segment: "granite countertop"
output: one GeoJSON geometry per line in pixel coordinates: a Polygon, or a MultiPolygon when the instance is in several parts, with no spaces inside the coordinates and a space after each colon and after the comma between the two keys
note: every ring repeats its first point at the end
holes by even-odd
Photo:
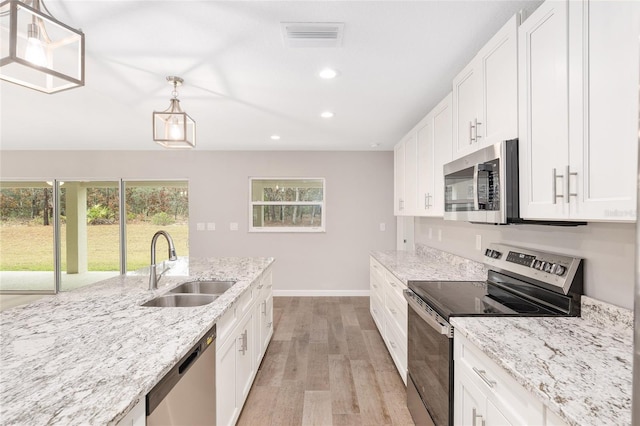
{"type": "Polygon", "coordinates": [[[73,291],[60,294],[0,313],[0,423],[5,424],[28,425],[51,424],[112,424],[124,417],[215,323],[233,304],[244,291],[252,285],[273,262],[274,258],[227,258],[189,259],[190,276],[166,276],[161,278],[158,290],[148,291],[148,276],[119,276],[73,291]],[[238,281],[235,285],[210,305],[191,308],[154,308],[138,306],[189,279],[213,279],[238,281]]]}
{"type": "Polygon", "coordinates": [[[396,251],[374,251],[369,253],[406,285],[410,281],[430,280],[445,281],[484,281],[487,276],[487,270],[484,264],[420,244],[416,244],[416,252],[396,251]]]}
{"type": "Polygon", "coordinates": [[[529,391],[537,397],[554,413],[571,425],[601,425],[606,424],[631,425],[631,406],[633,347],[633,315],[630,311],[582,296],[582,317],[545,318],[479,317],[456,317],[451,319],[452,325],[529,391]]]}

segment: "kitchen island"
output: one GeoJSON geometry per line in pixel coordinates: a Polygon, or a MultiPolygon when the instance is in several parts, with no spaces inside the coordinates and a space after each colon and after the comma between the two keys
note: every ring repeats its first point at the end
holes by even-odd
{"type": "Polygon", "coordinates": [[[221,258],[199,259],[190,258],[188,276],[165,276],[160,281],[158,290],[148,291],[148,276],[119,276],[73,291],[60,294],[0,313],[0,423],[5,424],[114,424],[124,417],[250,287],[257,283],[273,262],[274,258],[221,258]],[[156,308],[139,306],[189,279],[210,279],[238,281],[212,304],[186,308],[156,308]]]}

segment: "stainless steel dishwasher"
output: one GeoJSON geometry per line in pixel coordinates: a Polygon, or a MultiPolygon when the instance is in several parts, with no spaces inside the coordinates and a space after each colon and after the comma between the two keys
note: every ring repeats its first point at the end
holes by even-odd
{"type": "Polygon", "coordinates": [[[215,425],[216,420],[215,391],[215,350],[216,326],[214,325],[205,335],[163,378],[146,396],[146,422],[147,426],[162,425],[190,425],[194,426],[207,425],[215,425]]]}

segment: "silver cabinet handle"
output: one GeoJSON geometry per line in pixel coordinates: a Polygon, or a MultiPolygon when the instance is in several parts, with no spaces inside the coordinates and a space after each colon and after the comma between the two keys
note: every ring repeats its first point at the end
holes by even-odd
{"type": "Polygon", "coordinates": [[[245,330],[241,336],[239,336],[240,343],[240,347],[239,352],[242,352],[242,355],[246,355],[245,354],[248,348],[247,341],[247,336],[248,330],[245,330]]]}
{"type": "Polygon", "coordinates": [[[271,328],[272,324],[272,322],[270,322],[267,324],[267,328],[271,328]]]}
{"type": "Polygon", "coordinates": [[[476,408],[474,407],[472,410],[472,426],[477,426],[476,420],[479,416],[480,419],[482,419],[481,424],[481,426],[485,426],[485,420],[484,420],[482,415],[478,415],[477,412],[476,408]]]}
{"type": "Polygon", "coordinates": [[[391,286],[395,288],[396,286],[393,282],[389,281],[388,282],[391,286]]]}
{"type": "Polygon", "coordinates": [[[425,210],[428,209],[428,196],[429,195],[425,194],[424,199],[424,208],[425,210]]]}
{"type": "Polygon", "coordinates": [[[577,192],[573,193],[570,190],[570,177],[573,176],[578,176],[578,172],[570,172],[570,167],[569,164],[566,168],[566,177],[567,175],[566,184],[566,192],[568,195],[565,200],[568,204],[570,202],[569,197],[573,196],[577,197],[578,196],[577,192]]]}
{"type": "Polygon", "coordinates": [[[396,344],[392,341],[389,341],[390,344],[393,349],[396,349],[397,348],[396,344]]]}
{"type": "Polygon", "coordinates": [[[469,137],[470,143],[476,142],[475,141],[475,139],[473,135],[473,131],[474,127],[473,122],[470,121],[469,124],[469,137]]]}
{"type": "Polygon", "coordinates": [[[266,302],[267,304],[266,300],[262,302],[262,314],[265,315],[266,315],[266,302]]]}
{"type": "Polygon", "coordinates": [[[555,168],[553,168],[552,171],[552,200],[553,204],[557,204],[557,198],[564,198],[564,195],[560,194],[557,194],[557,179],[560,178],[564,179],[564,175],[558,175],[555,168]]]}
{"type": "Polygon", "coordinates": [[[475,139],[476,141],[481,138],[483,137],[479,135],[478,134],[478,126],[481,125],[482,125],[482,123],[477,121],[477,118],[475,118],[474,121],[474,126],[473,126],[475,130],[475,139]]]}
{"type": "Polygon", "coordinates": [[[473,371],[491,388],[493,388],[496,383],[496,382],[487,378],[485,370],[480,370],[475,367],[472,367],[473,371]]]}
{"type": "Polygon", "coordinates": [[[397,311],[395,309],[391,308],[389,308],[389,311],[394,315],[398,314],[397,313],[397,311]]]}

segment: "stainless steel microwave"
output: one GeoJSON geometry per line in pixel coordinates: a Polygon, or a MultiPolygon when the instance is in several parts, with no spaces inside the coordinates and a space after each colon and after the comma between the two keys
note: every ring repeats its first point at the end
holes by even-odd
{"type": "Polygon", "coordinates": [[[444,182],[445,188],[444,219],[479,223],[502,224],[521,222],[519,215],[518,164],[518,139],[513,139],[500,142],[472,153],[468,155],[444,165],[444,182]]]}

